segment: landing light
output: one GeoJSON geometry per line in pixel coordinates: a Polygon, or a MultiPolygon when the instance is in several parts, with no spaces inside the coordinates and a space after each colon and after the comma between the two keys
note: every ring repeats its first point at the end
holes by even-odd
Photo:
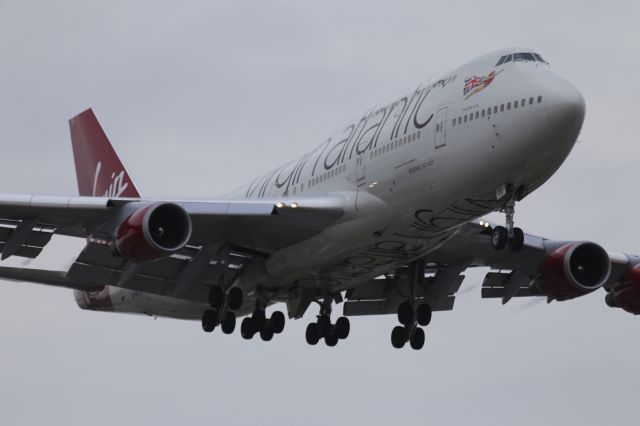
{"type": "Polygon", "coordinates": [[[285,206],[285,204],[281,202],[278,202],[276,205],[277,208],[284,208],[285,206]]]}
{"type": "Polygon", "coordinates": [[[294,202],[295,203],[291,203],[290,206],[292,208],[298,208],[299,206],[299,204],[294,202]]]}

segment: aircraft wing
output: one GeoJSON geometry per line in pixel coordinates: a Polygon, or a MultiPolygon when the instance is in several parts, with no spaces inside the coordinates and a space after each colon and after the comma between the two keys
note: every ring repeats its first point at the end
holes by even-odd
{"type": "MultiPolygon", "coordinates": [[[[592,243],[553,240],[525,233],[524,246],[520,251],[494,250],[491,244],[492,227],[483,222],[471,222],[458,229],[452,237],[422,260],[425,278],[414,290],[417,300],[429,304],[434,311],[452,310],[456,294],[464,279],[464,270],[474,267],[488,267],[492,269],[486,274],[482,287],[482,298],[499,298],[505,304],[514,297],[545,297],[549,300],[566,300],[586,294],[589,290],[579,291],[563,288],[549,288],[550,274],[561,275],[561,270],[550,270],[553,266],[549,260],[574,248],[591,249],[596,253],[598,246],[592,243]]],[[[396,313],[400,303],[405,300],[410,291],[410,285],[406,273],[376,278],[348,292],[344,309],[345,315],[371,315],[396,313]]],[[[640,257],[629,255],[604,252],[611,269],[602,287],[610,293],[622,287],[629,270],[640,263],[640,257]]],[[[553,282],[556,287],[564,285],[553,282]]]]}
{"type": "Polygon", "coordinates": [[[54,234],[87,238],[87,245],[67,273],[67,280],[57,276],[34,275],[26,269],[1,268],[0,273],[2,277],[49,284],[78,289],[92,288],[107,284],[157,294],[172,296],[200,302],[206,302],[209,286],[223,275],[239,270],[246,261],[257,256],[262,256],[315,235],[343,216],[344,196],[333,196],[297,199],[295,207],[273,200],[170,201],[181,207],[190,217],[192,230],[188,243],[177,252],[152,262],[136,264],[121,256],[114,256],[112,245],[117,227],[137,210],[167,201],[129,198],[24,196],[20,195],[0,195],[0,247],[3,259],[13,255],[30,258],[37,257],[54,234]],[[190,262],[190,268],[184,268],[190,262]]]}

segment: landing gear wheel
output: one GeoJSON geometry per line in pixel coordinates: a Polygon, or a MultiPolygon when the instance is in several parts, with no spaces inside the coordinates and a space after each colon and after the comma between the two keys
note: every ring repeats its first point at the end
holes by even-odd
{"type": "Polygon", "coordinates": [[[274,333],[276,334],[280,334],[283,330],[285,325],[285,318],[284,314],[280,311],[274,311],[270,318],[271,329],[272,328],[274,333]]]}
{"type": "Polygon", "coordinates": [[[422,326],[426,326],[430,323],[432,316],[432,310],[429,304],[422,304],[417,307],[416,313],[416,317],[418,324],[422,326]]]}
{"type": "Polygon", "coordinates": [[[221,328],[224,334],[232,334],[235,328],[236,324],[236,317],[234,313],[230,311],[227,311],[221,324],[221,328]]]}
{"type": "Polygon", "coordinates": [[[319,337],[323,337],[327,335],[331,329],[331,322],[329,316],[326,315],[322,315],[318,318],[317,323],[317,329],[318,335],[319,337]]]}
{"type": "Polygon", "coordinates": [[[310,345],[316,345],[319,341],[318,325],[315,323],[309,323],[306,329],[305,335],[307,343],[310,345]]]}
{"type": "Polygon", "coordinates": [[[398,308],[397,314],[398,320],[402,325],[409,326],[414,320],[414,312],[411,303],[405,301],[400,304],[398,308]]]}
{"type": "Polygon", "coordinates": [[[505,227],[500,226],[496,226],[493,230],[491,241],[492,247],[496,250],[501,250],[505,248],[507,244],[508,240],[508,233],[505,227]]]}
{"type": "Polygon", "coordinates": [[[524,244],[524,233],[522,229],[520,228],[514,228],[513,231],[513,235],[508,244],[510,250],[515,251],[519,251],[523,248],[524,244]]]}
{"type": "Polygon", "coordinates": [[[327,346],[332,347],[336,346],[338,342],[339,338],[335,330],[331,329],[324,338],[327,346]]]}
{"type": "Polygon", "coordinates": [[[260,331],[260,336],[263,341],[268,341],[272,340],[274,333],[272,329],[268,327],[260,331]]]}
{"type": "Polygon", "coordinates": [[[421,328],[416,328],[413,333],[410,339],[410,344],[413,350],[420,350],[424,346],[425,338],[425,334],[423,329],[421,328]]]}
{"type": "Polygon", "coordinates": [[[345,339],[348,337],[350,330],[350,323],[348,318],[344,317],[339,317],[336,322],[334,329],[339,339],[345,339]]]}
{"type": "Polygon", "coordinates": [[[241,324],[241,334],[243,338],[248,340],[252,339],[256,331],[254,325],[253,319],[251,317],[247,317],[245,318],[244,318],[241,324]]]}
{"type": "Polygon", "coordinates": [[[224,301],[224,292],[220,286],[212,286],[209,292],[208,299],[209,305],[213,308],[219,308],[223,305],[224,301]]]}
{"type": "Polygon", "coordinates": [[[242,306],[243,298],[243,294],[242,290],[238,287],[232,287],[229,291],[227,295],[227,302],[229,309],[233,310],[237,310],[242,306]]]}
{"type": "Polygon", "coordinates": [[[217,324],[217,318],[218,314],[217,311],[209,309],[204,312],[202,318],[202,327],[204,331],[208,333],[212,332],[215,328],[217,324]]]}
{"type": "Polygon", "coordinates": [[[407,340],[407,331],[405,327],[400,326],[396,326],[392,331],[391,336],[391,342],[393,347],[398,349],[402,348],[405,344],[407,340]]]}

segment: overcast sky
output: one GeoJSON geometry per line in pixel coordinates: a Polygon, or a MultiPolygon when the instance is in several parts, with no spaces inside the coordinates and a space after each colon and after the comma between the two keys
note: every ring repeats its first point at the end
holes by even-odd
{"type": "MultiPolygon", "coordinates": [[[[588,114],[579,142],[565,164],[548,183],[518,206],[517,221],[526,231],[560,239],[591,239],[614,251],[640,253],[638,183],[640,179],[638,136],[640,3],[629,1],[446,1],[160,1],[56,1],[0,0],[0,192],[69,195],[77,191],[66,120],[92,106],[144,195],[187,198],[211,198],[299,154],[318,143],[371,106],[488,51],[514,45],[534,48],[584,94],[588,114]]],[[[574,301],[550,304],[515,301],[504,307],[497,301],[479,299],[483,271],[469,272],[453,312],[435,313],[423,351],[393,350],[388,339],[396,318],[354,318],[350,338],[334,348],[307,346],[303,330],[316,312],[286,326],[285,332],[268,343],[201,331],[199,323],[79,311],[70,291],[22,283],[0,282],[0,424],[112,425],[117,424],[305,424],[520,424],[636,425],[638,421],[640,319],[604,305],[604,290],[574,301]]],[[[32,266],[61,269],[69,265],[83,243],[56,239],[32,266]]],[[[23,264],[11,258],[5,265],[23,264]]]]}

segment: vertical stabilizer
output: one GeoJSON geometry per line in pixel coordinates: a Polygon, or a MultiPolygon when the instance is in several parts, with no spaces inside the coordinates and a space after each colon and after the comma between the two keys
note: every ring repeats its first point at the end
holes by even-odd
{"type": "Polygon", "coordinates": [[[78,184],[79,196],[101,196],[114,198],[119,197],[132,197],[136,198],[141,196],[134,183],[124,167],[91,109],[88,109],[69,120],[72,146],[78,184]]]}

